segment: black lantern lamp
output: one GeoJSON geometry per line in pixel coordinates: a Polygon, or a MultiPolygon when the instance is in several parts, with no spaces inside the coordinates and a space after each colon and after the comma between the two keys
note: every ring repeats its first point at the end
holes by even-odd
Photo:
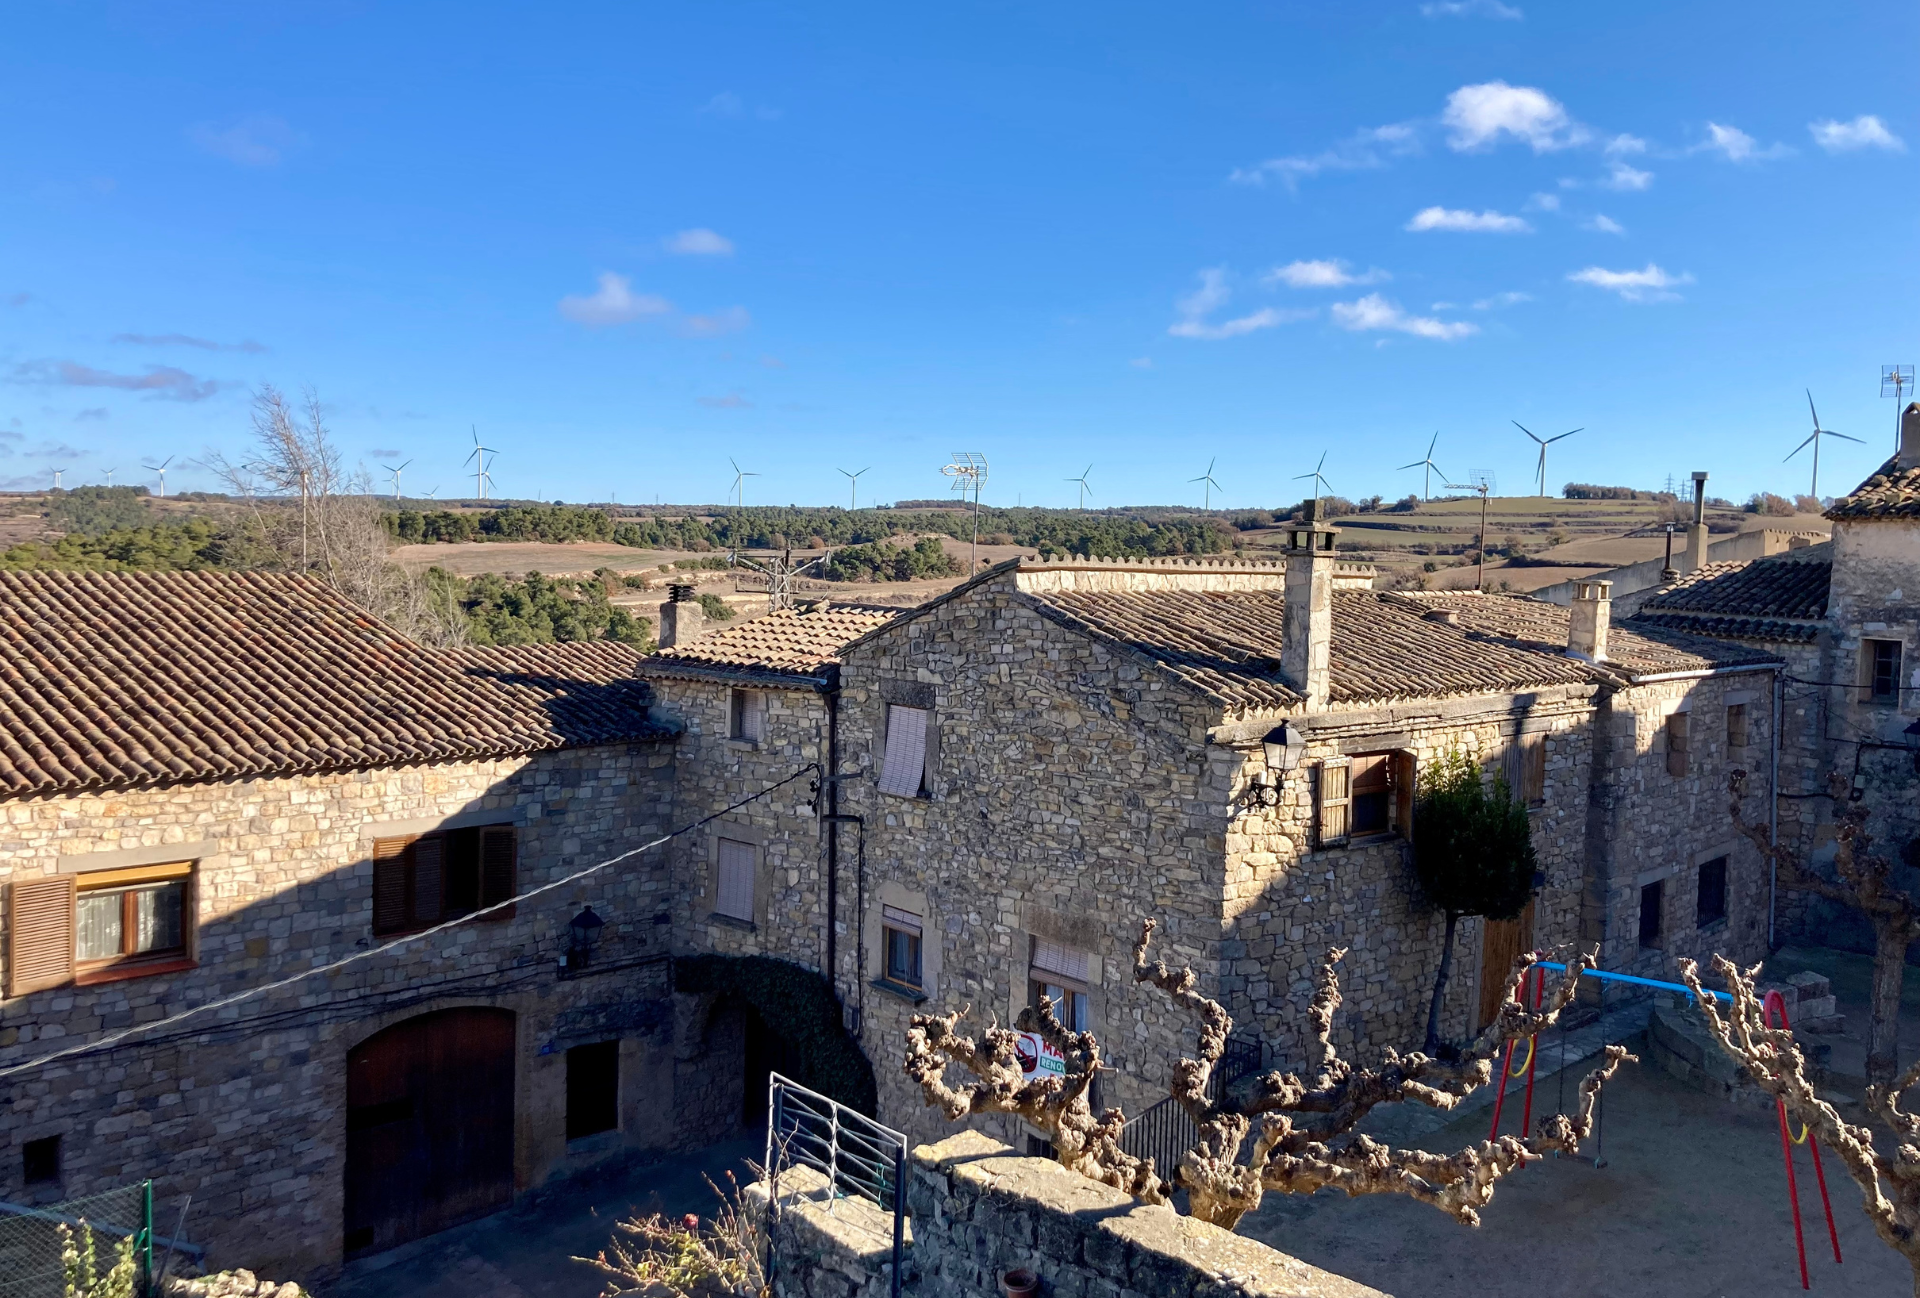
{"type": "Polygon", "coordinates": [[[571,970],[581,969],[589,964],[592,953],[601,937],[605,923],[589,905],[569,922],[569,946],[566,957],[566,967],[571,970]]]}
{"type": "Polygon", "coordinates": [[[1300,731],[1282,723],[1263,737],[1262,746],[1267,770],[1255,776],[1256,799],[1265,806],[1277,806],[1286,775],[1299,767],[1305,752],[1306,742],[1300,731]]]}

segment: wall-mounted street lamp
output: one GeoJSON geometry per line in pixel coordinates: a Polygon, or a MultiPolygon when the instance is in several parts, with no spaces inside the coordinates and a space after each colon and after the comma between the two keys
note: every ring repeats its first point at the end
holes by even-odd
{"type": "Polygon", "coordinates": [[[1274,806],[1278,804],[1287,774],[1298,768],[1305,754],[1306,741],[1298,729],[1292,728],[1283,722],[1268,733],[1261,742],[1267,768],[1254,776],[1254,799],[1264,806],[1274,806]]]}
{"type": "Polygon", "coordinates": [[[583,969],[590,963],[591,955],[601,937],[605,922],[588,906],[572,919],[568,924],[569,944],[565,959],[565,967],[569,970],[583,969]]]}

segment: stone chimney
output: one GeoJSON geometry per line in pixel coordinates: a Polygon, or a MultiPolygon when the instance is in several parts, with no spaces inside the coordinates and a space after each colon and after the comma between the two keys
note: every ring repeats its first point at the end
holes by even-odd
{"type": "Polygon", "coordinates": [[[1902,413],[1900,427],[1900,445],[1896,460],[1896,469],[1903,471],[1920,468],[1920,401],[1908,405],[1902,413]]]}
{"type": "Polygon", "coordinates": [[[1709,533],[1704,516],[1708,472],[1695,470],[1691,475],[1693,484],[1693,521],[1688,530],[1688,541],[1682,568],[1683,573],[1692,573],[1707,563],[1707,550],[1709,533]]]}
{"type": "Polygon", "coordinates": [[[706,620],[703,608],[696,598],[692,584],[674,583],[669,585],[669,601],[662,605],[658,638],[659,647],[664,649],[687,643],[702,634],[706,628],[706,620]]]}
{"type": "Polygon", "coordinates": [[[1576,580],[1573,584],[1568,637],[1567,656],[1597,663],[1605,661],[1610,618],[1610,594],[1612,582],[1605,580],[1576,580]]]}
{"type": "Polygon", "coordinates": [[[1308,710],[1323,711],[1328,705],[1332,595],[1334,583],[1336,529],[1317,520],[1318,500],[1308,503],[1305,521],[1286,524],[1286,565],[1281,670],[1288,683],[1304,696],[1308,710]]]}

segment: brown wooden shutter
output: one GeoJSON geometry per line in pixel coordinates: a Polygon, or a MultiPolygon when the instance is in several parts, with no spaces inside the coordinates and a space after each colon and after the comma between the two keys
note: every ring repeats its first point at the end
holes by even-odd
{"type": "Polygon", "coordinates": [[[1392,783],[1395,801],[1395,829],[1410,841],[1413,836],[1414,810],[1417,794],[1417,767],[1416,754],[1401,750],[1392,755],[1392,783]]]}
{"type": "Polygon", "coordinates": [[[75,889],[73,875],[12,882],[9,889],[7,961],[7,995],[14,996],[65,984],[73,978],[75,889]]]}
{"type": "Polygon", "coordinates": [[[373,855],[374,875],[374,904],[372,925],[375,935],[402,931],[409,927],[410,905],[411,848],[414,839],[404,837],[375,839],[373,855]]]}
{"type": "Polygon", "coordinates": [[[1524,794],[1529,806],[1539,806],[1545,803],[1546,775],[1546,734],[1541,733],[1527,736],[1524,789],[1524,794]]]}
{"type": "Polygon", "coordinates": [[[1348,758],[1334,758],[1323,761],[1318,769],[1318,826],[1319,846],[1326,847],[1345,845],[1349,841],[1351,822],[1351,797],[1350,792],[1351,764],[1348,758]]]}
{"type": "MultiPolygon", "coordinates": [[[[517,837],[515,829],[509,825],[483,828],[481,836],[482,907],[490,906],[514,897],[517,890],[517,837]]],[[[485,916],[490,920],[506,920],[514,917],[517,907],[509,906],[485,916]]]]}
{"type": "Polygon", "coordinates": [[[416,839],[410,847],[412,883],[411,912],[414,927],[424,927],[439,922],[442,916],[444,903],[444,839],[435,836],[416,839]]]}

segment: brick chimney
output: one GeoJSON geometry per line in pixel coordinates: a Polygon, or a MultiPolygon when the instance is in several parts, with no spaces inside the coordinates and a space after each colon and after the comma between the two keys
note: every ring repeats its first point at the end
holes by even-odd
{"type": "Polygon", "coordinates": [[[1317,520],[1318,500],[1308,503],[1305,521],[1286,525],[1286,565],[1281,670],[1288,683],[1303,695],[1308,709],[1318,712],[1328,705],[1332,596],[1334,581],[1336,529],[1317,520]]]}
{"type": "Polygon", "coordinates": [[[1610,594],[1612,582],[1605,580],[1576,580],[1573,584],[1568,637],[1567,656],[1597,663],[1605,661],[1610,618],[1610,594]]]}
{"type": "Polygon", "coordinates": [[[1920,468],[1920,401],[1908,405],[1902,413],[1900,428],[1900,445],[1896,460],[1896,468],[1902,471],[1920,468]]]}
{"type": "Polygon", "coordinates": [[[1682,573],[1693,573],[1706,563],[1709,532],[1704,517],[1708,472],[1695,470],[1691,475],[1693,484],[1693,521],[1688,530],[1688,541],[1682,565],[1682,573]]]}
{"type": "Polygon", "coordinates": [[[706,628],[706,620],[703,608],[694,595],[694,587],[690,584],[674,583],[669,585],[669,601],[662,606],[658,639],[658,646],[663,649],[687,643],[702,634],[706,628]]]}

